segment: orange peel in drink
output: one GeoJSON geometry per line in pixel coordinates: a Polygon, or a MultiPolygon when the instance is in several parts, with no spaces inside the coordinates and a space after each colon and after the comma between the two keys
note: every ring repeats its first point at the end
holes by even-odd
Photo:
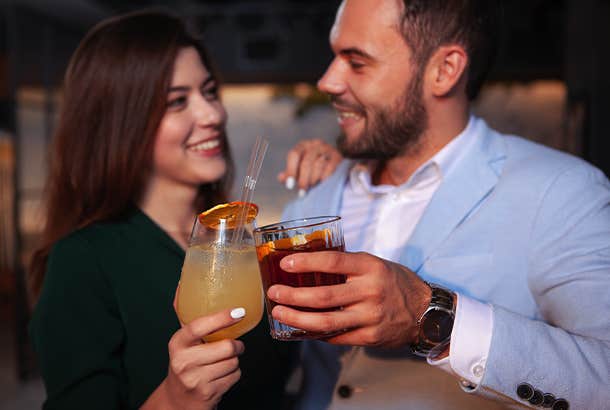
{"type": "Polygon", "coordinates": [[[317,230],[308,234],[300,234],[287,238],[278,239],[274,241],[270,241],[257,247],[257,256],[260,261],[271,252],[277,249],[280,250],[289,250],[297,246],[302,246],[314,240],[324,240],[327,242],[331,241],[332,234],[329,228],[325,228],[323,229],[317,230]]]}
{"type": "Polygon", "coordinates": [[[253,203],[237,201],[227,203],[218,205],[203,212],[198,215],[199,222],[205,226],[216,230],[220,225],[220,220],[226,220],[226,228],[231,229],[236,227],[240,213],[244,207],[247,207],[245,220],[244,223],[251,223],[256,217],[258,213],[258,206],[253,203]]]}

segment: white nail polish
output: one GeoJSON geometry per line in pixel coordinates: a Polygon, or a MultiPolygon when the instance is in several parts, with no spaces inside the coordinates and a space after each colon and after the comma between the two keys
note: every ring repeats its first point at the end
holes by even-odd
{"type": "Polygon", "coordinates": [[[298,197],[302,198],[303,197],[306,195],[307,191],[304,189],[299,189],[298,193],[298,197]]]}
{"type": "Polygon", "coordinates": [[[285,186],[288,190],[292,190],[295,187],[296,181],[294,177],[288,177],[285,182],[285,186]]]}
{"type": "Polygon", "coordinates": [[[230,314],[233,319],[237,319],[242,318],[245,316],[245,309],[240,307],[241,308],[236,308],[232,310],[231,310],[230,314]]]}

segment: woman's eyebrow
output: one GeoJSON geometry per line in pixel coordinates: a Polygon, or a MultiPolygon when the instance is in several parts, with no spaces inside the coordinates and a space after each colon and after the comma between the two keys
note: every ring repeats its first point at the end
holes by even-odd
{"type": "MultiPolygon", "coordinates": [[[[190,90],[191,86],[184,86],[179,85],[175,86],[171,86],[168,92],[184,92],[190,90]]],[[[215,81],[215,79],[210,75],[209,74],[207,78],[202,82],[201,87],[203,87],[215,81]]]]}

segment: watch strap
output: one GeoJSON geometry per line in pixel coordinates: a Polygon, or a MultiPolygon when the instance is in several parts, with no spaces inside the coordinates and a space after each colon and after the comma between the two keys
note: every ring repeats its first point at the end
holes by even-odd
{"type": "MultiPolygon", "coordinates": [[[[422,323],[428,313],[432,310],[441,310],[449,312],[453,317],[455,316],[454,293],[446,288],[430,283],[426,282],[431,289],[431,299],[428,306],[417,322],[418,328],[421,328],[422,323]]],[[[436,352],[437,356],[449,343],[451,337],[438,343],[431,343],[428,341],[420,338],[410,346],[412,351],[415,355],[426,357],[432,351],[436,352]]]]}

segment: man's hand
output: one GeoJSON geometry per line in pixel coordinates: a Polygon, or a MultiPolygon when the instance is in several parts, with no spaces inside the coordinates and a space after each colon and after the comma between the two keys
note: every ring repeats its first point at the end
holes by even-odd
{"type": "Polygon", "coordinates": [[[295,288],[282,285],[274,285],[268,289],[268,297],[280,304],[273,309],[272,314],[274,318],[285,324],[306,330],[318,332],[322,331],[329,332],[348,329],[344,332],[326,340],[331,343],[336,344],[388,347],[403,347],[415,341],[417,334],[417,320],[423,314],[431,299],[431,289],[414,273],[404,266],[364,253],[352,253],[323,251],[319,252],[293,254],[282,259],[280,265],[286,272],[322,272],[344,274],[348,276],[345,284],[328,286],[295,288]],[[338,307],[343,309],[329,312],[308,312],[297,310],[298,307],[319,308],[328,309],[338,307]]]}
{"type": "Polygon", "coordinates": [[[287,189],[293,189],[295,185],[299,188],[299,192],[303,193],[332,174],[343,158],[336,149],[331,145],[319,139],[313,139],[309,140],[304,140],[300,142],[288,152],[286,159],[286,169],[278,174],[278,180],[286,185],[287,189]]]}

